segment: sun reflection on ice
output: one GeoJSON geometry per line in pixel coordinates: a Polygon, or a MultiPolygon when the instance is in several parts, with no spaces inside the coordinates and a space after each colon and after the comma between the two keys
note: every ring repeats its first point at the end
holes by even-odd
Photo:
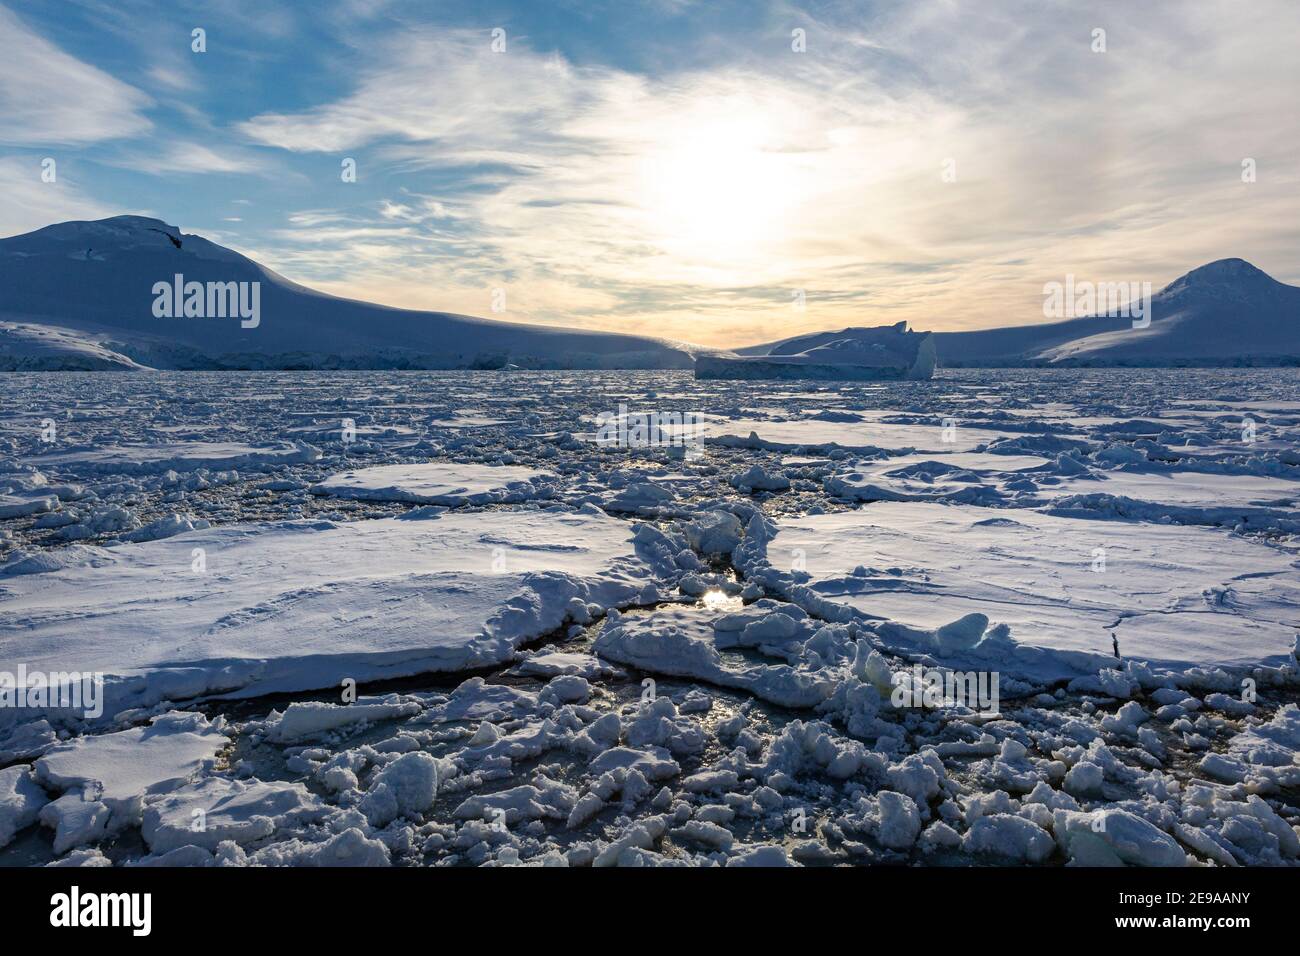
{"type": "Polygon", "coordinates": [[[710,589],[701,596],[701,601],[705,610],[716,612],[724,612],[737,611],[743,608],[743,600],[738,596],[729,594],[719,589],[710,589]]]}

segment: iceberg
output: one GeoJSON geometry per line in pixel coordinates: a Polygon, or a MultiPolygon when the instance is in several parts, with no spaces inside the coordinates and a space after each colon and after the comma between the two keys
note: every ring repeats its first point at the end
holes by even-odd
{"type": "Polygon", "coordinates": [[[827,341],[824,334],[800,337],[773,344],[769,350],[758,354],[726,353],[701,354],[696,357],[695,379],[792,379],[888,381],[930,379],[937,360],[932,333],[911,331],[905,321],[890,326],[845,329],[827,341]]]}

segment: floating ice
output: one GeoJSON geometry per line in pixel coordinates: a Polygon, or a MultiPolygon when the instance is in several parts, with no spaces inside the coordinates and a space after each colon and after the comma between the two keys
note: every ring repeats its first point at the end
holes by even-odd
{"type": "MultiPolygon", "coordinates": [[[[337,686],[341,679],[367,680],[431,671],[459,670],[504,661],[523,643],[563,624],[573,599],[607,608],[641,601],[667,567],[635,543],[630,525],[599,514],[531,511],[448,515],[426,521],[381,520],[340,525],[318,522],[228,526],[89,554],[82,562],[9,579],[0,642],[8,659],[25,661],[32,670],[105,673],[106,712],[167,698],[178,700],[215,692],[259,693],[337,686]],[[206,556],[201,570],[194,564],[196,551],[206,556]]],[[[0,711],[10,722],[23,711],[0,711]]]]}
{"type": "Polygon", "coordinates": [[[527,500],[539,494],[534,484],[549,476],[540,470],[515,466],[492,466],[436,462],[413,465],[380,466],[339,473],[313,486],[311,490],[315,494],[372,501],[387,501],[456,506],[506,500],[527,500]]]}

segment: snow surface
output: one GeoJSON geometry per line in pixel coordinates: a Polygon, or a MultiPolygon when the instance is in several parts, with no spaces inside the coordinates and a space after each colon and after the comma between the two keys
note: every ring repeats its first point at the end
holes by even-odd
{"type": "Polygon", "coordinates": [[[806,449],[824,450],[837,448],[857,452],[888,451],[895,454],[913,451],[944,452],[970,451],[1014,434],[988,428],[958,427],[946,438],[939,423],[928,425],[864,420],[848,421],[831,421],[814,418],[779,420],[763,420],[748,418],[734,418],[720,423],[706,425],[706,443],[787,451],[806,449]]]}
{"type": "Polygon", "coordinates": [[[173,471],[192,471],[200,468],[215,469],[264,468],[270,466],[316,461],[320,456],[319,450],[306,443],[272,443],[261,445],[231,442],[177,441],[163,445],[155,444],[78,448],[32,456],[24,463],[36,469],[74,469],[82,474],[125,474],[173,471]]]}
{"type": "Polygon", "coordinates": [[[371,501],[391,501],[454,506],[499,501],[513,495],[520,500],[534,496],[534,482],[550,476],[539,470],[516,466],[477,466],[469,464],[424,463],[426,464],[381,466],[336,474],[312,487],[313,493],[371,501]]]}
{"type": "Polygon", "coordinates": [[[563,624],[570,600],[609,606],[628,604],[653,587],[654,565],[639,558],[629,525],[597,513],[534,512],[431,516],[422,520],[387,519],[336,525],[326,521],[236,525],[105,550],[54,570],[7,579],[0,647],[6,660],[24,660],[32,670],[106,674],[107,711],[218,692],[263,693],[333,686],[346,677],[358,680],[478,667],[507,660],[516,647],[563,624]],[[197,548],[206,555],[206,571],[193,572],[191,558],[197,548]]]}
{"type": "MultiPolygon", "coordinates": [[[[1073,675],[1069,657],[1056,664],[1037,649],[1109,655],[1114,632],[1124,653],[1174,673],[1193,665],[1284,663],[1294,644],[1294,609],[1300,602],[1300,567],[1294,554],[1193,527],[1074,521],[1028,510],[991,515],[987,508],[952,504],[881,502],[868,509],[787,520],[766,547],[768,566],[789,567],[791,553],[798,553],[808,576],[790,576],[818,596],[868,617],[932,631],[973,612],[985,615],[993,625],[1009,624],[1011,646],[988,648],[993,660],[1005,671],[1019,676],[1022,666],[1039,678],[1073,675]],[[1104,570],[1097,562],[1096,548],[1104,551],[1104,570]]],[[[758,561],[750,573],[764,573],[758,561]]]]}

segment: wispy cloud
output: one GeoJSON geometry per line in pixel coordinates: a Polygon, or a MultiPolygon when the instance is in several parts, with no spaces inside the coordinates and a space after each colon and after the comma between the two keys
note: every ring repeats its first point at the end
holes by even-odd
{"type": "Polygon", "coordinates": [[[143,111],[151,104],[148,96],[95,67],[68,54],[39,35],[8,9],[0,6],[0,144],[11,146],[76,146],[141,134],[152,126],[143,111]]]}
{"type": "Polygon", "coordinates": [[[436,200],[443,222],[394,195],[375,208],[376,217],[427,228],[418,234],[359,232],[366,266],[383,277],[336,277],[339,286],[413,286],[486,302],[488,286],[510,286],[513,318],[664,332],[698,340],[756,340],[807,328],[911,319],[921,327],[955,327],[1036,321],[1043,282],[1066,271],[1137,274],[1163,281],[1211,257],[1247,254],[1276,269],[1294,249],[1294,236],[1278,233],[1279,203],[1300,212],[1284,163],[1300,143],[1295,127],[1280,122],[1300,73],[1286,53],[1285,24],[1300,26],[1295,8],[1272,3],[1247,25],[1219,4],[1105,4],[1083,15],[1066,3],[888,5],[867,24],[832,4],[813,13],[788,7],[778,19],[807,30],[808,52],[794,53],[783,25],[757,53],[653,78],[605,66],[580,66],[514,38],[505,53],[492,53],[488,31],[411,30],[376,49],[351,94],[305,111],[257,115],[241,128],[256,141],[298,152],[359,153],[361,163],[411,174],[441,170],[448,187],[436,200]],[[1238,175],[1243,157],[1273,164],[1268,180],[1245,186],[1238,175]],[[445,256],[449,241],[476,249],[472,264],[445,256]],[[1107,29],[1106,53],[1091,49],[1095,27],[1107,29]],[[808,311],[794,311],[795,290],[803,290],[808,311]]]}
{"type": "Polygon", "coordinates": [[[66,165],[59,167],[56,161],[54,182],[45,181],[42,177],[43,168],[36,158],[25,156],[2,156],[0,160],[0,194],[6,198],[0,205],[0,235],[7,236],[28,232],[56,222],[71,220],[95,219],[118,214],[127,210],[105,205],[87,196],[78,184],[75,173],[70,175],[66,165]]]}
{"type": "MultiPolygon", "coordinates": [[[[148,173],[150,206],[206,210],[210,224],[228,217],[232,178],[247,203],[232,241],[286,275],[332,291],[401,305],[670,336],[714,344],[741,344],[814,329],[910,320],[919,328],[961,328],[1041,321],[1041,285],[1068,272],[1104,280],[1147,279],[1158,285],[1207,260],[1238,254],[1285,279],[1300,280],[1299,128],[1292,121],[1300,64],[1289,48],[1300,29],[1300,8],[1288,0],[1259,0],[1245,18],[1229,0],[1106,0],[1082,5],[1064,0],[911,0],[640,4],[634,7],[558,8],[548,20],[501,7],[509,38],[501,53],[476,8],[336,1],[311,18],[286,11],[262,21],[252,0],[228,0],[209,9],[210,53],[191,56],[171,11],[161,11],[127,73],[158,102],[53,46],[0,10],[59,76],[85,76],[90,98],[61,89],[54,114],[0,115],[0,130],[19,128],[27,145],[61,129],[117,174],[148,173]],[[358,182],[340,181],[342,159],[357,161],[358,182]],[[1242,183],[1241,162],[1257,161],[1258,182],[1242,183]],[[489,313],[495,289],[506,290],[507,312],[489,313]],[[1106,52],[1093,52],[1095,29],[1106,30],[1106,52]],[[803,30],[806,51],[792,49],[792,30],[803,30]]],[[[114,6],[84,1],[107,30],[129,46],[128,21],[114,6]]],[[[0,96],[29,79],[0,57],[0,96]]]]}
{"type": "Polygon", "coordinates": [[[266,163],[245,150],[226,148],[217,149],[197,142],[171,142],[152,152],[133,150],[113,159],[114,164],[128,167],[136,171],[154,174],[170,173],[187,174],[227,173],[255,173],[265,171],[266,163]]]}

